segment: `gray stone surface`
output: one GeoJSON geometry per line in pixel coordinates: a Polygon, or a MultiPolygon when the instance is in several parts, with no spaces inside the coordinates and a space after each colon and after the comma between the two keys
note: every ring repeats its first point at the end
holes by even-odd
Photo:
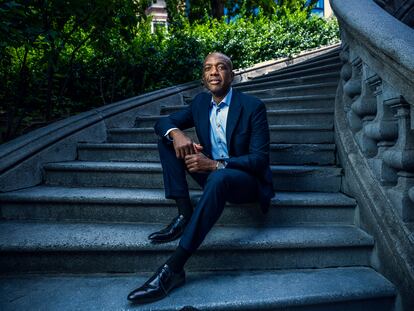
{"type": "Polygon", "coordinates": [[[337,53],[332,56],[330,56],[319,59],[314,60],[310,60],[306,62],[292,66],[287,67],[277,71],[272,72],[262,76],[260,76],[254,79],[255,81],[259,81],[268,77],[278,76],[282,77],[289,73],[296,73],[305,74],[311,72],[307,70],[313,69],[312,70],[315,74],[321,68],[332,68],[326,66],[334,66],[340,64],[340,60],[337,53]]]}
{"type": "Polygon", "coordinates": [[[301,77],[309,75],[321,74],[331,72],[339,72],[341,66],[339,62],[337,64],[333,64],[323,65],[318,67],[308,68],[310,69],[297,70],[289,72],[287,71],[283,73],[275,73],[273,74],[271,73],[265,76],[258,77],[257,79],[253,79],[257,81],[257,82],[261,81],[262,82],[267,80],[265,79],[271,78],[274,74],[275,76],[276,74],[279,79],[286,79],[298,77],[301,77]]]}
{"type": "Polygon", "coordinates": [[[300,144],[330,144],[334,142],[334,136],[333,127],[330,125],[321,125],[270,125],[270,139],[271,143],[277,143],[300,144]]]}
{"type": "Polygon", "coordinates": [[[347,31],[347,41],[357,48],[359,55],[366,64],[383,79],[389,83],[406,98],[409,103],[414,103],[414,81],[412,78],[414,75],[414,55],[412,52],[414,49],[414,30],[408,26],[398,21],[392,16],[386,12],[371,0],[353,0],[347,1],[335,0],[331,0],[332,6],[339,21],[342,28],[342,32],[347,31]]]}
{"type": "MultiPolygon", "coordinates": [[[[163,188],[162,171],[161,164],[149,162],[98,162],[76,161],[70,161],[68,162],[52,163],[44,166],[45,172],[45,183],[49,185],[80,186],[126,187],[143,188],[163,188]]],[[[284,191],[308,191],[331,192],[339,191],[341,180],[341,169],[336,167],[310,166],[273,165],[271,167],[273,174],[273,181],[275,190],[284,191]]],[[[199,186],[190,178],[188,178],[190,189],[199,189],[199,186]]]]}
{"type": "Polygon", "coordinates": [[[164,300],[146,305],[133,305],[128,303],[126,299],[127,294],[146,280],[149,274],[104,276],[94,275],[87,276],[83,275],[14,276],[2,278],[0,282],[1,297],[0,308],[5,311],[16,310],[151,310],[179,310],[185,306],[192,306],[200,310],[306,310],[310,311],[322,310],[387,311],[392,310],[392,303],[395,293],[394,286],[372,269],[364,268],[342,268],[340,269],[284,271],[272,272],[199,273],[188,273],[186,285],[175,290],[164,300]]]}
{"type": "MultiPolygon", "coordinates": [[[[152,223],[156,222],[169,223],[176,213],[175,204],[172,200],[164,199],[164,191],[160,189],[85,188],[72,188],[39,186],[0,195],[1,202],[0,213],[4,219],[39,220],[59,220],[82,221],[131,222],[152,223]]],[[[302,224],[325,224],[329,223],[346,224],[353,224],[356,201],[339,193],[283,193],[279,192],[272,201],[272,207],[267,215],[263,215],[256,204],[247,204],[239,205],[227,204],[218,224],[231,224],[265,226],[302,224]]],[[[195,190],[192,195],[195,205],[201,193],[195,190]]]]}
{"type": "Polygon", "coordinates": [[[284,79],[279,79],[278,76],[272,76],[265,79],[263,77],[262,82],[253,80],[242,84],[233,85],[234,88],[241,91],[254,90],[260,88],[278,87],[302,84],[303,83],[308,84],[326,82],[338,82],[339,76],[337,72],[333,72],[331,73],[326,73],[314,75],[284,79]]]}
{"type": "Polygon", "coordinates": [[[298,55],[288,58],[283,58],[276,60],[271,60],[256,64],[249,68],[245,69],[236,69],[234,83],[237,84],[251,81],[253,79],[284,68],[289,66],[321,59],[332,56],[333,55],[337,55],[339,50],[340,44],[335,44],[333,45],[317,48],[313,50],[302,52],[298,55]]]}
{"type": "MultiPolygon", "coordinates": [[[[155,162],[159,162],[159,157],[157,144],[111,143],[90,144],[86,143],[78,144],[78,160],[85,161],[120,161],[133,162],[138,161],[155,162]]],[[[311,165],[333,165],[335,162],[335,145],[331,144],[270,144],[270,160],[271,164],[311,165]]]]}
{"type": "MultiPolygon", "coordinates": [[[[69,223],[33,223],[9,221],[0,224],[0,248],[2,255],[0,259],[0,269],[1,273],[26,272],[41,272],[98,273],[147,271],[152,271],[167,258],[176,247],[177,242],[155,245],[150,243],[147,238],[150,233],[159,229],[161,225],[145,224],[69,223]]],[[[300,225],[302,226],[261,227],[217,226],[210,232],[203,244],[186,265],[187,269],[200,271],[211,270],[233,270],[307,268],[321,268],[337,266],[354,266],[369,265],[371,252],[374,240],[369,235],[353,226],[335,225],[300,225]]]]}
{"type": "MultiPolygon", "coordinates": [[[[292,108],[273,109],[267,109],[268,122],[271,124],[285,125],[289,124],[294,125],[309,125],[316,124],[329,125],[333,128],[333,108],[298,108],[292,108]]],[[[154,116],[138,117],[136,123],[136,127],[140,128],[144,128],[153,127],[156,121],[165,116],[156,115],[152,115],[154,116]]],[[[179,110],[184,106],[179,106],[176,109],[173,105],[172,109],[170,106],[167,113],[173,112],[170,109],[176,110],[175,109],[179,110]]]]}
{"type": "Polygon", "coordinates": [[[268,121],[270,124],[285,125],[311,125],[315,124],[324,125],[333,128],[333,108],[309,108],[307,109],[289,109],[267,110],[268,121]]]}
{"type": "Polygon", "coordinates": [[[321,108],[332,108],[334,101],[335,97],[335,93],[330,93],[332,94],[314,95],[300,96],[278,97],[266,98],[262,100],[265,104],[268,109],[298,109],[321,108]]]}
{"type": "Polygon", "coordinates": [[[257,97],[262,99],[271,97],[296,96],[315,95],[319,94],[334,93],[336,90],[338,83],[336,82],[328,82],[326,83],[304,84],[296,86],[290,86],[273,88],[258,90],[251,90],[244,92],[257,97]]]}
{"type": "MultiPolygon", "coordinates": [[[[307,143],[305,144],[314,143],[333,143],[334,139],[332,125],[313,125],[270,125],[270,139],[271,143],[307,143]]],[[[109,134],[108,141],[116,143],[153,143],[157,142],[158,137],[155,133],[153,128],[121,128],[119,129],[115,129],[109,130],[109,134]]],[[[195,131],[191,129],[186,131],[190,137],[197,141],[195,131]]]]}

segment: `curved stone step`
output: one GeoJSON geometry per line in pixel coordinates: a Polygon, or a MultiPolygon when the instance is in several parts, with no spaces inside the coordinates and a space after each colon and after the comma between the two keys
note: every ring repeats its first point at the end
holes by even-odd
{"type": "MultiPolygon", "coordinates": [[[[165,199],[163,189],[155,189],[85,188],[76,188],[41,186],[0,194],[0,212],[3,219],[12,220],[86,221],[125,222],[131,222],[150,223],[159,222],[167,224],[176,216],[177,210],[174,200],[165,199]]],[[[263,216],[257,204],[228,204],[217,224],[232,224],[265,226],[306,224],[353,224],[356,201],[340,193],[288,192],[278,192],[273,200],[269,213],[263,216]]],[[[194,190],[191,195],[195,207],[202,192],[194,190]]]]}
{"type": "MultiPolygon", "coordinates": [[[[333,120],[334,108],[299,108],[295,109],[289,108],[291,109],[267,109],[267,113],[268,119],[269,124],[301,125],[324,124],[333,126],[333,120]]],[[[141,128],[146,127],[153,127],[157,121],[161,118],[167,117],[163,115],[149,115],[147,116],[138,116],[135,123],[137,127],[141,128]]]]}
{"type": "Polygon", "coordinates": [[[287,79],[299,77],[303,77],[311,75],[321,74],[328,73],[339,73],[341,69],[342,65],[341,63],[336,63],[332,64],[324,65],[321,66],[305,69],[288,72],[277,72],[277,71],[252,79],[252,81],[258,82],[273,81],[276,79],[287,79]]]}
{"type": "MultiPolygon", "coordinates": [[[[94,273],[152,271],[158,267],[177,246],[177,241],[163,244],[151,244],[147,238],[149,234],[160,229],[161,225],[146,224],[68,223],[34,223],[9,221],[0,224],[0,248],[2,255],[0,259],[0,269],[1,273],[22,272],[45,272],[94,273]]],[[[363,231],[353,226],[309,226],[276,227],[245,227],[231,226],[227,227],[217,226],[213,228],[201,246],[186,265],[187,269],[195,271],[236,269],[243,270],[313,268],[322,268],[336,266],[345,266],[368,265],[370,261],[370,253],[374,243],[373,238],[363,231]]]]}
{"type": "Polygon", "coordinates": [[[304,84],[299,85],[282,87],[247,91],[246,93],[257,97],[261,99],[272,97],[280,97],[293,95],[294,96],[317,95],[331,94],[335,93],[337,88],[338,84],[337,82],[328,82],[324,83],[304,84]]]}
{"type": "Polygon", "coordinates": [[[313,108],[317,109],[320,108],[331,109],[334,105],[335,93],[329,93],[331,94],[317,95],[296,96],[282,97],[273,97],[262,99],[266,106],[268,110],[285,109],[289,109],[293,110],[298,109],[308,109],[313,108]]]}
{"type": "Polygon", "coordinates": [[[314,125],[314,124],[330,126],[333,128],[333,118],[334,112],[332,108],[309,108],[305,109],[283,109],[273,110],[267,109],[267,115],[269,124],[280,125],[314,125]]]}
{"type": "MultiPolygon", "coordinates": [[[[159,162],[159,156],[157,144],[113,143],[80,143],[78,146],[78,159],[82,161],[122,161],[129,162],[140,161],[159,162]]],[[[270,164],[313,165],[333,165],[335,162],[335,144],[270,144],[270,164]]]]}
{"type": "MultiPolygon", "coordinates": [[[[147,188],[163,188],[162,169],[160,163],[140,162],[98,162],[72,161],[70,162],[51,163],[44,166],[45,174],[45,183],[49,185],[54,185],[76,187],[80,186],[93,187],[124,187],[147,188]]],[[[271,167],[273,175],[273,183],[276,191],[296,191],[337,192],[340,188],[342,169],[334,167],[314,166],[279,166],[273,165],[271,167]]],[[[199,189],[199,187],[191,177],[188,178],[190,188],[195,189],[199,189]]]]}
{"type": "Polygon", "coordinates": [[[1,310],[100,310],[105,311],[138,309],[142,311],[156,310],[161,311],[181,310],[185,307],[191,306],[197,310],[214,310],[218,311],[233,310],[285,310],[320,311],[347,310],[362,311],[366,310],[387,311],[393,310],[396,289],[389,281],[372,269],[361,267],[341,268],[304,270],[233,272],[188,273],[185,286],[175,289],[165,299],[151,304],[138,306],[129,304],[126,299],[128,292],[145,282],[151,274],[103,275],[71,275],[11,276],[0,280],[0,287],[6,296],[0,303],[1,310]]]}
{"type": "Polygon", "coordinates": [[[314,60],[310,60],[307,62],[305,62],[286,67],[266,74],[262,76],[257,77],[251,80],[258,81],[262,79],[262,78],[266,78],[272,76],[279,76],[284,75],[289,73],[293,73],[302,72],[306,70],[311,70],[318,71],[318,69],[330,66],[340,66],[342,63],[338,54],[327,58],[314,60]]]}
{"type": "Polygon", "coordinates": [[[288,79],[279,79],[275,75],[272,80],[271,78],[261,82],[255,80],[234,84],[233,87],[240,91],[244,92],[248,90],[252,90],[259,89],[276,87],[285,86],[289,86],[301,84],[306,84],[326,82],[334,82],[338,83],[339,79],[339,72],[333,72],[329,73],[325,73],[314,75],[310,75],[301,77],[297,77],[288,79]]]}
{"type": "MultiPolygon", "coordinates": [[[[321,125],[273,125],[269,126],[270,134],[270,143],[284,143],[309,144],[328,143],[330,144],[334,142],[334,137],[333,126],[329,125],[321,125]]],[[[155,133],[153,128],[115,128],[108,130],[108,142],[113,143],[156,143],[159,138],[155,133]]],[[[185,132],[195,141],[199,141],[194,130],[190,129],[185,132]]]]}

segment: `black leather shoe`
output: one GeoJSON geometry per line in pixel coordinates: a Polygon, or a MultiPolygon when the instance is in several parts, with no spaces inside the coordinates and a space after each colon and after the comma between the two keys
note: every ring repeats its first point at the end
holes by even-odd
{"type": "Polygon", "coordinates": [[[175,217],[169,225],[165,228],[159,231],[153,233],[148,236],[148,240],[149,238],[152,242],[159,243],[163,243],[175,240],[180,237],[183,233],[186,226],[188,222],[186,218],[182,215],[178,215],[180,216],[175,217]]]}
{"type": "Polygon", "coordinates": [[[185,283],[185,274],[184,270],[178,273],[173,272],[167,264],[163,264],[151,278],[140,287],[134,290],[128,295],[127,299],[135,303],[140,304],[153,302],[164,298],[171,290],[180,286],[185,283]]]}

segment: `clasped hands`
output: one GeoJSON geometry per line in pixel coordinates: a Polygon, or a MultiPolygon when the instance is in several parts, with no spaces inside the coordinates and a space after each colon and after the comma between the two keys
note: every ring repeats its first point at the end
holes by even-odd
{"type": "Polygon", "coordinates": [[[217,162],[209,158],[202,153],[203,147],[199,144],[193,142],[191,138],[184,134],[181,130],[176,129],[168,133],[173,140],[174,149],[176,153],[176,157],[180,159],[184,159],[187,168],[189,172],[206,172],[216,170],[217,162]]]}

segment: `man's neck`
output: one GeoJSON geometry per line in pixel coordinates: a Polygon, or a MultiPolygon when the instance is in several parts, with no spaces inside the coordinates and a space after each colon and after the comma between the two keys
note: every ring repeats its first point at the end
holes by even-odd
{"type": "Polygon", "coordinates": [[[223,99],[227,96],[230,91],[230,87],[225,93],[224,91],[224,95],[213,94],[212,92],[212,97],[214,101],[217,105],[221,103],[223,99]]]}

